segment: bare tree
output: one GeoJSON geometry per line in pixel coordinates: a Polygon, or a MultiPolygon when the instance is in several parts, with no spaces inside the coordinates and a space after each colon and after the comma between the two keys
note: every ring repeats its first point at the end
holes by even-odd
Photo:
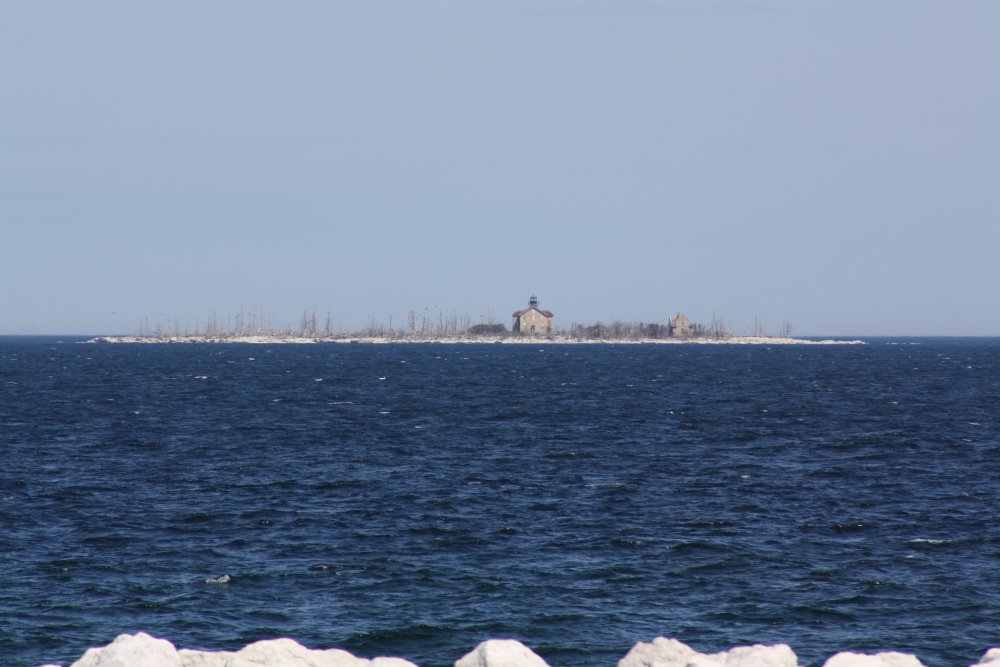
{"type": "Polygon", "coordinates": [[[729,336],[729,333],[725,324],[724,318],[722,316],[716,317],[714,312],[712,322],[709,328],[709,335],[715,338],[725,338],[729,336]]]}

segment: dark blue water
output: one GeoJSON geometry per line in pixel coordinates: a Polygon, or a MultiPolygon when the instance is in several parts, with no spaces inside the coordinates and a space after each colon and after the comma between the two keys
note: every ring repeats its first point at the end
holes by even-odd
{"type": "Polygon", "coordinates": [[[932,666],[967,665],[1000,639],[1000,340],[880,340],[848,347],[387,345],[90,345],[8,337],[0,345],[0,665],[69,662],[121,632],[144,630],[185,647],[232,650],[256,639],[288,635],[311,647],[342,647],[364,656],[401,655],[428,667],[449,664],[486,637],[518,637],[556,666],[612,666],[635,642],[666,634],[707,652],[753,642],[789,642],[804,664],[818,664],[836,650],[905,650],[932,666]],[[204,583],[224,573],[233,577],[227,586],[204,583]]]}

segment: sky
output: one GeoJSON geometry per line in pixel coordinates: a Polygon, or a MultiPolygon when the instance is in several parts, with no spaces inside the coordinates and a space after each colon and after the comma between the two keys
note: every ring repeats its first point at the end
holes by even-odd
{"type": "Polygon", "coordinates": [[[994,0],[786,0],[734,2],[705,0],[300,0],[280,3],[255,0],[0,0],[0,334],[131,334],[144,319],[183,329],[254,308],[266,310],[274,325],[297,325],[305,308],[345,330],[364,328],[370,319],[401,326],[409,310],[504,322],[535,293],[560,326],[617,320],[656,322],[682,311],[697,323],[722,318],[736,334],[749,331],[757,319],[772,334],[787,320],[797,335],[1000,335],[1000,4],[994,0]]]}

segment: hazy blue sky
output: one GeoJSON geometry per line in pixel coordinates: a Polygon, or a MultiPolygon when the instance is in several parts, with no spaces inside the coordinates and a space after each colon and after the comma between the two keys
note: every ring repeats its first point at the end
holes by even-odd
{"type": "Polygon", "coordinates": [[[0,0],[0,333],[132,333],[141,317],[181,320],[183,326],[256,303],[271,310],[276,323],[296,323],[303,308],[332,309],[337,325],[362,328],[370,317],[401,324],[408,309],[494,315],[503,322],[535,292],[561,325],[611,319],[656,321],[681,310],[698,322],[722,315],[737,332],[749,329],[756,314],[772,332],[787,318],[798,334],[1000,335],[1000,2],[911,0],[722,2],[699,0],[210,1],[0,0]]]}

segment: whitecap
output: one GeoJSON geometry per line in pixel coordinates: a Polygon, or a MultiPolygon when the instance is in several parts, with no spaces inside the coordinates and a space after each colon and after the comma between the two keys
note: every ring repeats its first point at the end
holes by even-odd
{"type": "Polygon", "coordinates": [[[225,574],[219,577],[205,579],[205,584],[226,584],[230,583],[232,579],[230,575],[225,574]]]}
{"type": "Polygon", "coordinates": [[[950,543],[955,540],[943,539],[921,538],[915,538],[907,541],[910,543],[923,543],[935,545],[950,543]]]}

